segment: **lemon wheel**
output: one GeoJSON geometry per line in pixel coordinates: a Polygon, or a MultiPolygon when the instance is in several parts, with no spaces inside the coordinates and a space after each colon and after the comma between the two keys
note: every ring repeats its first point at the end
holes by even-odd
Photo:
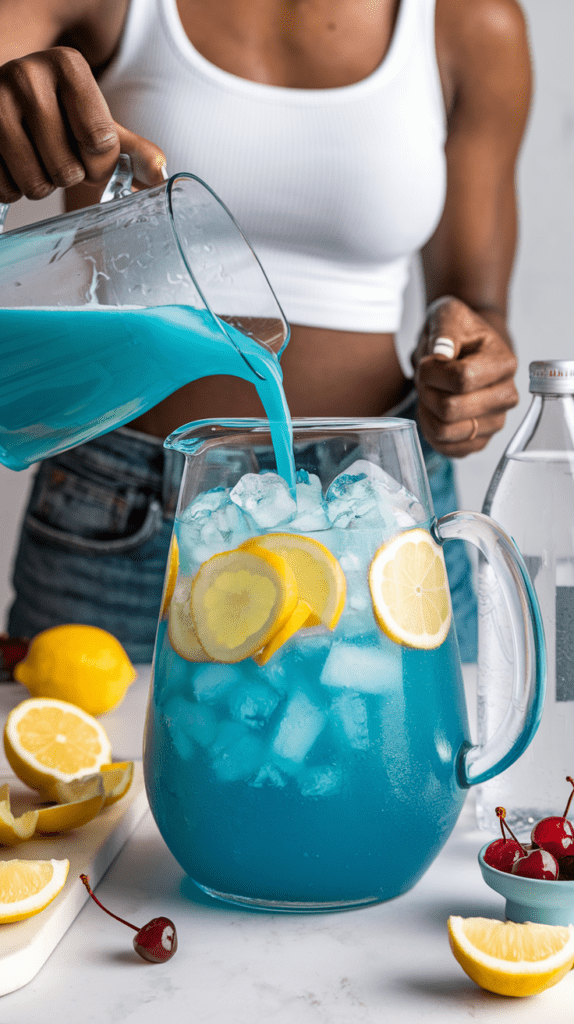
{"type": "Polygon", "coordinates": [[[484,918],[466,918],[451,916],[448,921],[449,939],[454,956],[468,976],[482,988],[504,996],[527,996],[536,994],[555,984],[568,973],[574,962],[574,925],[564,927],[530,923],[503,922],[484,918]]]}
{"type": "Polygon", "coordinates": [[[190,600],[194,627],[200,645],[212,660],[228,663],[238,662],[254,654],[267,644],[289,619],[297,604],[298,592],[294,573],[284,558],[270,551],[259,549],[256,554],[250,550],[236,549],[231,551],[214,555],[201,566],[193,581],[190,600]]]}
{"type": "Polygon", "coordinates": [[[168,565],[161,605],[159,617],[163,618],[168,611],[174,592],[176,584],[179,567],[179,551],[177,538],[174,532],[171,539],[168,556],[168,565]]]}
{"type": "Polygon", "coordinates": [[[250,539],[241,547],[255,552],[262,548],[279,555],[289,564],[295,576],[299,598],[309,604],[312,612],[307,621],[308,626],[323,624],[330,629],[334,629],[344,609],[346,597],[346,578],[338,561],[328,548],[314,539],[303,535],[286,533],[271,533],[250,539]]]}
{"type": "Polygon", "coordinates": [[[426,530],[418,528],[400,534],[379,548],[374,557],[369,570],[369,583],[374,613],[379,626],[395,642],[414,648],[431,649],[438,647],[445,640],[449,630],[452,616],[450,594],[442,549],[426,530]]]}
{"type": "Polygon", "coordinates": [[[168,636],[173,649],[179,656],[188,661],[197,663],[208,662],[212,660],[202,647],[197,637],[191,611],[190,599],[191,579],[181,579],[173,595],[169,606],[168,625],[168,636]]]}

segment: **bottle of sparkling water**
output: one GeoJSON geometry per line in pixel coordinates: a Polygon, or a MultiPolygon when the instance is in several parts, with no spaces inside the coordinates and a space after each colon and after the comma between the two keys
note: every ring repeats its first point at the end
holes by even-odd
{"type": "MultiPolygon", "coordinates": [[[[562,814],[570,788],[565,776],[574,774],[574,361],[547,360],[532,362],[529,367],[532,402],[524,420],[506,450],[494,474],[482,508],[512,536],[523,556],[540,603],[547,648],[547,692],[541,723],[531,744],[511,768],[479,787],[477,794],[477,818],[480,829],[495,833],[498,827],[495,806],[504,805],[510,826],[525,837],[537,820],[548,815],[562,814]]],[[[481,558],[479,582],[478,730],[480,744],[493,734],[508,707],[511,696],[513,649],[509,624],[503,598],[486,562],[481,558]]]]}

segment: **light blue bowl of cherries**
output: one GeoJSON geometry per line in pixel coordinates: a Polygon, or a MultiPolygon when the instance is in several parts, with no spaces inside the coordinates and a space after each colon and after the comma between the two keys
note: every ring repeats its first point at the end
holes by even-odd
{"type": "Polygon", "coordinates": [[[553,925],[574,924],[574,826],[567,816],[574,793],[574,781],[568,777],[573,789],[563,815],[543,818],[533,826],[530,844],[520,843],[505,821],[505,810],[501,807],[495,809],[501,825],[502,838],[486,844],[481,850],[478,857],[481,872],[486,883],[506,899],[506,919],[516,922],[532,922],[553,925]]]}

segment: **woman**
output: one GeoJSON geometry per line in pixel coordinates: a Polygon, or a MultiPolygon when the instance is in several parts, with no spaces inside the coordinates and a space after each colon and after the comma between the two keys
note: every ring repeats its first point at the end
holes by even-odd
{"type": "MultiPolygon", "coordinates": [[[[437,515],[456,507],[451,460],[482,449],[519,399],[512,379],[517,365],[506,326],[507,294],[516,241],[515,167],[530,100],[530,66],[524,18],[515,0],[435,0],[235,0],[0,0],[0,202],[39,197],[65,186],[69,209],[95,201],[121,150],[130,153],[141,185],[162,181],[166,159],[173,170],[191,170],[209,183],[234,213],[261,259],[292,327],[291,341],[282,358],[286,397],[293,415],[380,416],[397,407],[418,420],[437,515]],[[413,361],[416,402],[394,348],[410,258],[421,250],[429,306],[413,361]]],[[[261,409],[253,389],[236,378],[194,381],[124,428],[41,465],[35,484],[17,559],[10,633],[30,635],[59,621],[95,622],[116,633],[136,661],[150,660],[179,467],[162,452],[161,440],[179,424],[204,417],[260,415],[261,409]],[[150,514],[162,506],[163,525],[150,514]]],[[[449,545],[446,554],[463,659],[475,658],[474,600],[466,556],[449,545]]]]}

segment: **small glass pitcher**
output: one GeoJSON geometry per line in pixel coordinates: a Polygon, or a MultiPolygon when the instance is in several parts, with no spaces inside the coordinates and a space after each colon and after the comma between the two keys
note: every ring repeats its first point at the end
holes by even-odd
{"type": "MultiPolygon", "coordinates": [[[[0,235],[0,462],[16,470],[98,436],[137,417],[188,382],[214,374],[233,374],[255,383],[262,377],[257,368],[258,352],[277,358],[289,339],[288,326],[263,269],[230,212],[206,184],[190,173],[176,174],[158,186],[131,193],[132,172],[129,158],[123,154],[99,204],[0,235]]],[[[0,203],[0,230],[8,206],[0,203]]]]}
{"type": "Polygon", "coordinates": [[[157,635],[144,745],[144,769],[151,810],[168,847],[195,883],[212,897],[273,910],[319,911],[354,907],[389,899],[411,888],[433,861],[455,825],[469,786],[494,776],[517,759],[533,737],[542,712],[545,672],[544,642],[537,602],[523,561],[511,539],[490,518],[473,512],[453,512],[436,522],[415,423],[393,418],[372,420],[294,420],[296,500],[278,475],[267,421],[204,421],[179,428],[165,443],[186,455],[157,635]],[[458,647],[442,550],[444,540],[470,540],[490,562],[506,599],[513,625],[514,694],[497,734],[483,745],[473,745],[469,735],[458,647]]]}

